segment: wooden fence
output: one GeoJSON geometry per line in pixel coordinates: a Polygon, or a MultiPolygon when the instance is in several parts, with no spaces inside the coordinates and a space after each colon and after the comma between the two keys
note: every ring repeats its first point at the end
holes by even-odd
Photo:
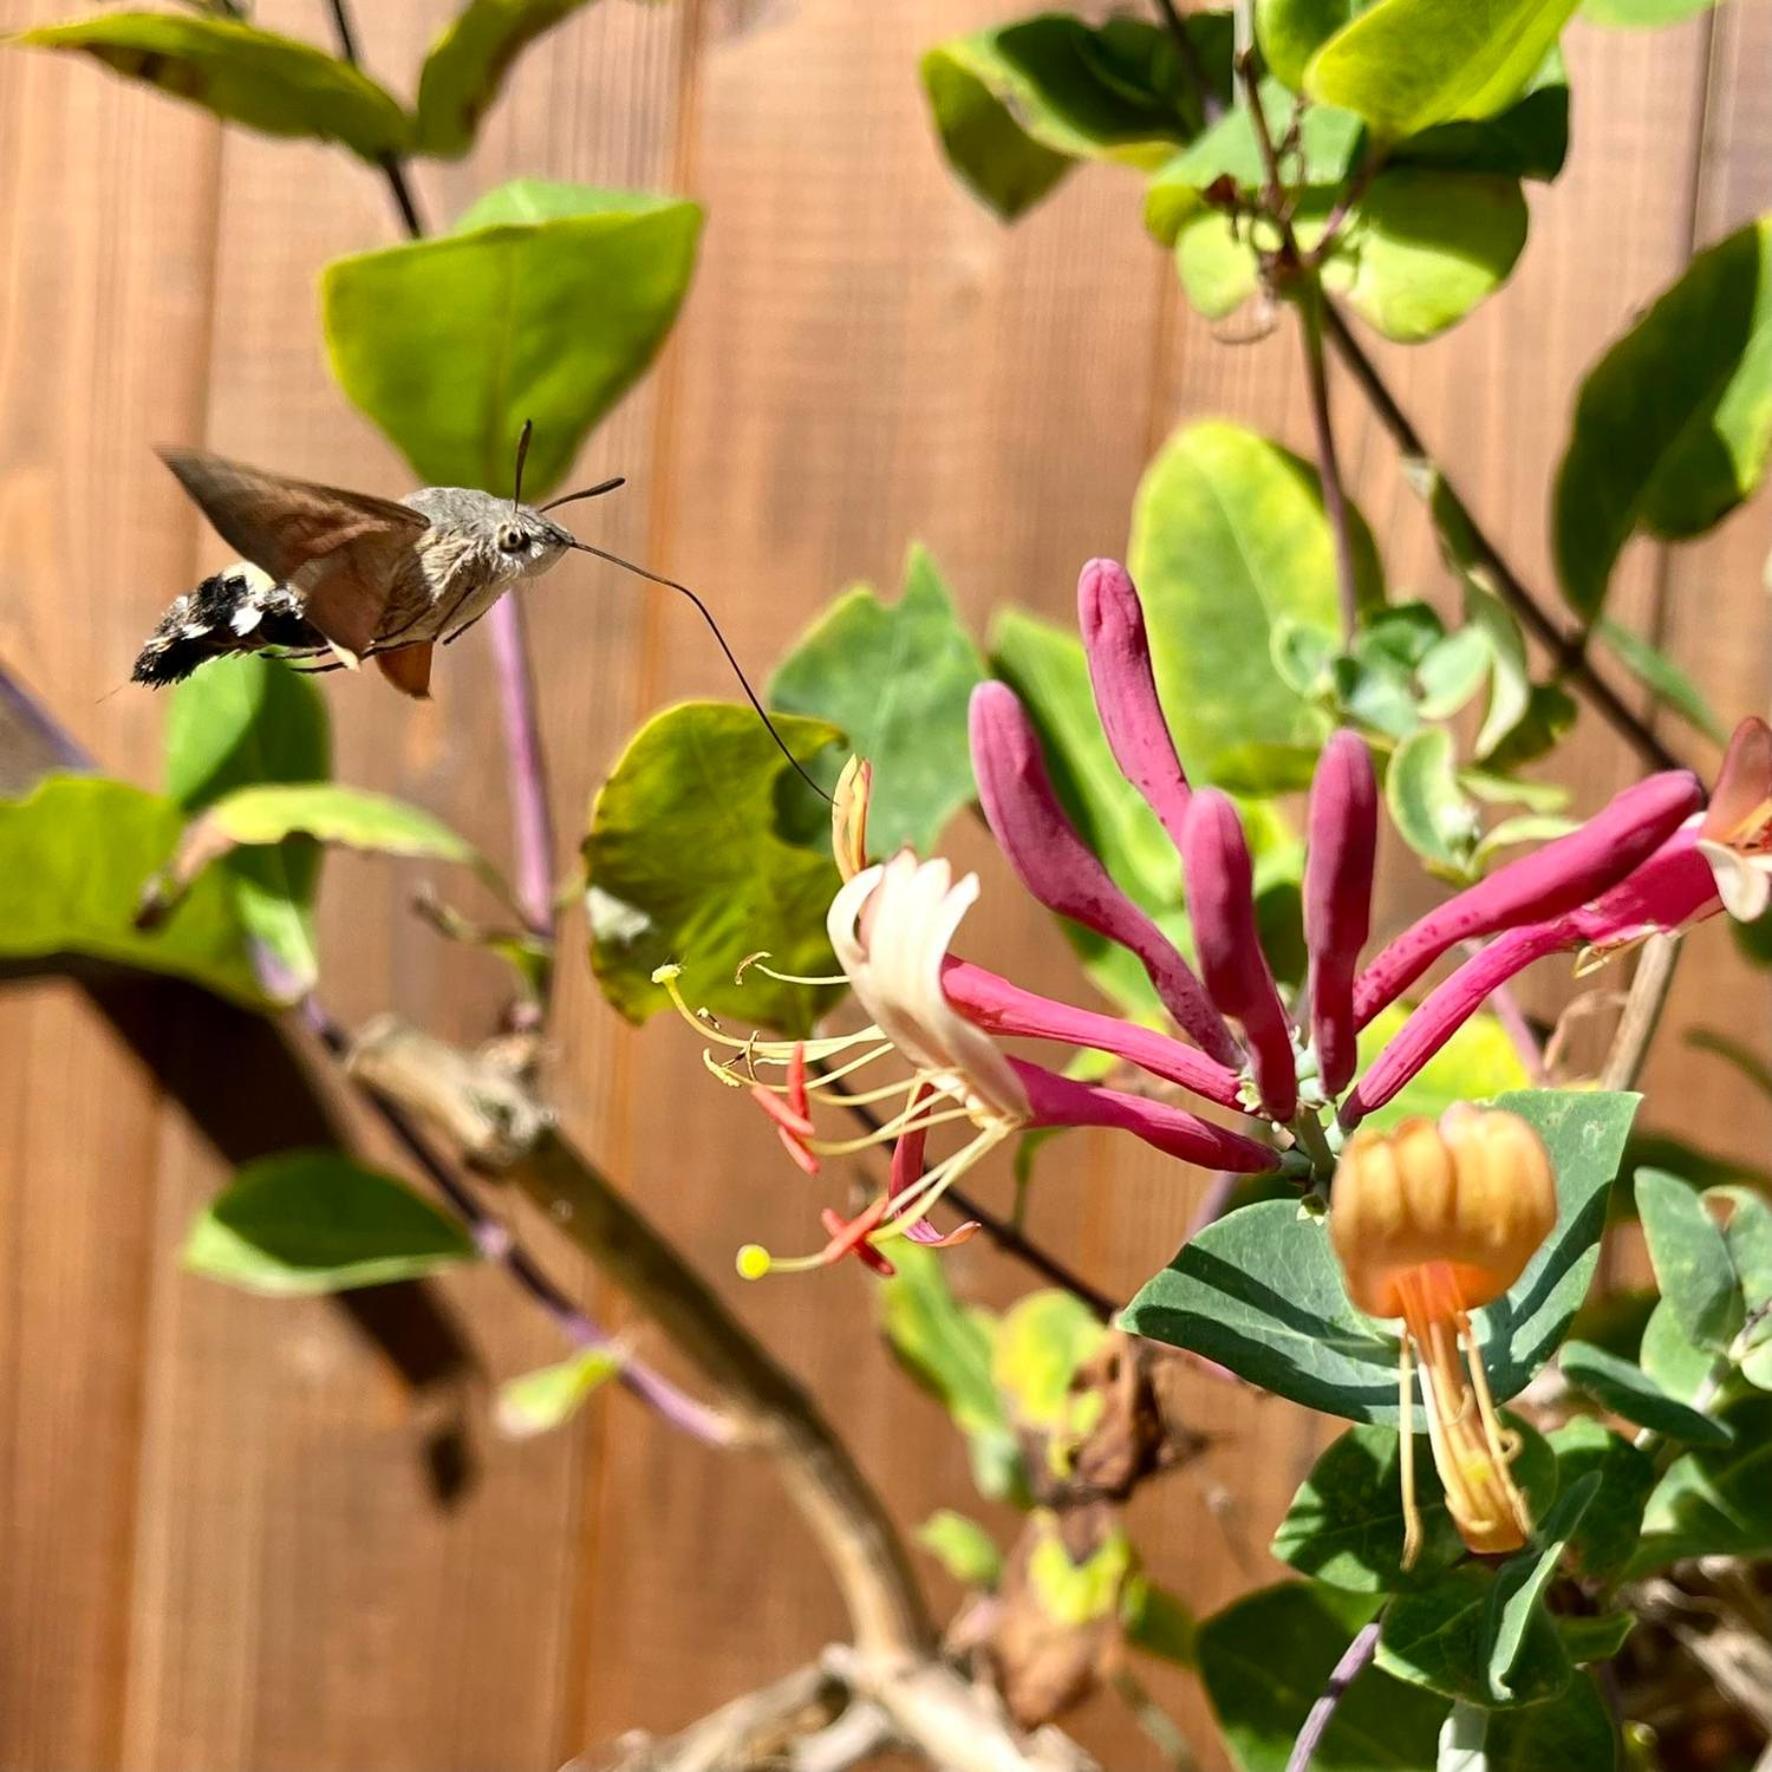
{"type": "MultiPolygon", "coordinates": [[[[618,1393],[557,1437],[513,1447],[483,1432],[486,1383],[554,1356],[556,1339],[495,1271],[437,1288],[427,1309],[260,1302],[180,1274],[176,1251],[190,1215],[244,1156],[328,1135],[324,1114],[254,1025],[178,991],[110,994],[43,981],[0,994],[0,1761],[6,1772],[530,1772],[631,1725],[669,1726],[792,1666],[842,1627],[834,1592],[765,1468],[686,1446],[618,1393]],[[438,1466],[461,1421],[472,1452],[466,1481],[438,1466]]],[[[1091,170],[1015,230],[999,227],[945,173],[914,79],[923,46],[1014,10],[1005,0],[686,0],[664,7],[605,0],[527,59],[471,161],[418,177],[433,216],[518,173],[686,191],[709,207],[702,268],[663,364],[590,444],[585,472],[626,471],[631,489],[596,512],[597,534],[706,590],[746,658],[764,664],[845,581],[893,582],[910,539],[929,542],[979,626],[1007,598],[1065,620],[1081,559],[1122,549],[1135,480],[1162,436],[1184,418],[1228,413],[1305,447],[1309,424],[1293,338],[1230,346],[1185,311],[1164,258],[1141,233],[1135,180],[1091,170]]],[[[405,470],[329,382],[317,338],[315,276],[325,260],[394,237],[381,182],[335,155],[233,133],[70,62],[0,54],[0,650],[111,770],[151,783],[164,704],[118,684],[160,607],[220,554],[148,447],[174,440],[393,494],[405,470]]],[[[1448,342],[1381,354],[1406,407],[1547,597],[1547,492],[1581,371],[1693,250],[1772,202],[1772,7],[1739,0],[1660,34],[1570,32],[1575,150],[1563,181],[1533,194],[1533,237],[1512,285],[1448,342]]],[[[810,1201],[761,1126],[707,1086],[680,1027],[622,1028],[569,952],[552,1064],[573,1128],[716,1275],[742,1240],[803,1240],[810,1201]]],[[[529,592],[565,842],[626,733],[667,699],[730,688],[689,612],[585,565],[529,592]]],[[[970,1496],[963,1455],[942,1417],[877,1350],[864,1275],[731,1287],[747,1317],[820,1394],[905,1522],[970,1496]]],[[[1202,1379],[1194,1405],[1214,1450],[1141,1502],[1142,1537],[1159,1576],[1204,1609],[1274,1572],[1262,1546],[1327,1424],[1202,1379]]],[[[488,647],[451,650],[432,707],[329,678],[341,777],[422,801],[496,853],[507,840],[488,647]]],[[[1698,547],[1632,552],[1617,612],[1662,640],[1728,714],[1767,710],[1766,515],[1762,504],[1698,547]]],[[[323,919],[328,994],[352,1020],[389,1004],[457,1039],[484,1032],[500,981],[411,918],[411,873],[343,858],[330,864],[323,919]]],[[[1201,1182],[1122,1139],[1077,1136],[1053,1151],[1037,1183],[1033,1229],[1119,1294],[1172,1253],[1201,1182]]],[[[1768,992],[1713,929],[1687,955],[1650,1085],[1652,1121],[1743,1152],[1762,1149],[1772,1117],[1681,1033],[1701,1023],[1765,1044],[1768,992]]],[[[1399,584],[1447,596],[1421,512],[1351,386],[1337,389],[1351,479],[1399,584]]],[[[1081,989],[1047,923],[992,865],[993,909],[979,952],[1048,987],[1081,989]]],[[[372,68],[401,85],[451,8],[447,0],[377,0],[361,21],[372,68]]],[[[1566,759],[1589,806],[1630,776],[1630,754],[1590,716],[1566,759]]],[[[1129,1724],[1103,1704],[1081,1726],[1115,1769],[1152,1763],[1129,1724]]],[[[961,1285],[1007,1298],[1025,1278],[975,1243],[952,1259],[961,1285]]],[[[319,0],[261,0],[264,23],[320,36],[319,0]]],[[[549,1260],[615,1321],[622,1310],[540,1225],[549,1260]]],[[[3,0],[7,27],[80,10],[68,0],[3,0]]],[[[1179,1677],[1155,1682],[1205,1734],[1199,1699],[1179,1677]]]]}

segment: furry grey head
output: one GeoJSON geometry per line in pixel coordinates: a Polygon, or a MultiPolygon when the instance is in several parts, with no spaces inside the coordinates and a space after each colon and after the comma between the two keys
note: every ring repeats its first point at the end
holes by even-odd
{"type": "Polygon", "coordinates": [[[427,518],[432,526],[423,541],[426,552],[436,546],[456,564],[465,556],[474,556],[481,575],[500,582],[539,575],[549,570],[574,543],[571,534],[540,511],[479,490],[453,487],[422,488],[401,501],[427,518]]]}

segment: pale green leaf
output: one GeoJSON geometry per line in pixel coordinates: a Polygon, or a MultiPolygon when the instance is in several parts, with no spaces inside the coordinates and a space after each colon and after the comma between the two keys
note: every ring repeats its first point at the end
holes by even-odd
{"type": "Polygon", "coordinates": [[[966,1587],[993,1592],[1002,1576],[1003,1556],[989,1533],[977,1522],[951,1509],[941,1509],[930,1516],[917,1530],[915,1536],[919,1545],[931,1554],[954,1580],[966,1587]]]}
{"type": "MultiPolygon", "coordinates": [[[[836,972],[824,919],[840,880],[829,854],[803,844],[806,825],[790,809],[813,800],[750,707],[698,701],[668,709],[641,727],[596,795],[583,851],[588,878],[592,966],[606,998],[629,1019],[642,1020],[670,1005],[667,991],[652,976],[661,965],[681,967],[680,990],[690,1006],[750,1024],[803,1034],[833,1000],[827,988],[778,983],[756,969],[735,981],[736,968],[749,956],[766,952],[775,971],[822,977],[836,972]]],[[[825,722],[784,715],[775,722],[783,740],[803,765],[841,736],[825,722]]]]}
{"type": "Polygon", "coordinates": [[[407,148],[411,121],[395,99],[360,70],[305,43],[233,19],[122,10],[89,20],[44,26],[17,34],[11,41],[29,46],[88,55],[117,73],[204,108],[219,117],[271,135],[339,142],[372,163],[407,148]]]}
{"type": "Polygon", "coordinates": [[[1724,1443],[1730,1437],[1726,1426],[1666,1393],[1638,1366],[1596,1346],[1571,1339],[1562,1349],[1560,1364],[1564,1379],[1617,1415],[1671,1439],[1695,1445],[1724,1443]]]}
{"type": "Polygon", "coordinates": [[[1532,79],[1575,7],[1576,0],[1380,0],[1330,38],[1309,62],[1304,83],[1311,97],[1362,115],[1380,137],[1394,141],[1451,120],[1485,118],[1508,108],[1532,79]]]}
{"type": "MultiPolygon", "coordinates": [[[[1389,1103],[1367,1116],[1363,1124],[1378,1130],[1415,1115],[1435,1120],[1455,1102],[1490,1100],[1508,1091],[1525,1089],[1530,1081],[1515,1045],[1498,1018],[1486,1010],[1472,1016],[1389,1103]]],[[[1409,1012],[1398,1004],[1382,1012],[1359,1034],[1359,1065],[1363,1070],[1402,1028],[1409,1012]]]]}
{"type": "Polygon", "coordinates": [[[1658,648],[1604,614],[1594,624],[1594,633],[1643,686],[1649,689],[1655,698],[1717,744],[1725,744],[1729,735],[1706,697],[1693,679],[1658,648]]]}
{"type": "Polygon", "coordinates": [[[1660,1292],[1670,1305],[1687,1337],[1698,1346],[1719,1353],[1726,1349],[1742,1326],[1745,1304],[1722,1226],[1708,1211],[1700,1195],[1683,1180],[1661,1171],[1642,1167],[1635,1177],[1635,1198],[1660,1292]]]}
{"type": "Polygon", "coordinates": [[[1446,729],[1432,726],[1414,733],[1397,748],[1386,769],[1384,789],[1387,808],[1400,835],[1434,872],[1459,881],[1468,876],[1481,830],[1477,814],[1458,781],[1452,737],[1446,729]]]}
{"type": "Polygon", "coordinates": [[[524,489],[537,498],[558,485],[587,434],[647,368],[674,320],[694,267],[702,211],[689,202],[570,186],[551,193],[547,220],[496,222],[456,234],[334,261],[322,276],[323,317],[333,371],[346,393],[395,443],[425,482],[511,492],[516,438],[526,418],[535,424],[524,489]]]}
{"type": "MultiPolygon", "coordinates": [[[[1286,616],[1339,642],[1340,624],[1334,546],[1315,471],[1282,447],[1230,422],[1212,421],[1189,426],[1171,438],[1144,474],[1135,504],[1129,557],[1148,617],[1159,687],[1184,767],[1196,778],[1212,781],[1219,755],[1245,744],[1321,742],[1322,718],[1278,675],[1268,646],[1272,627],[1286,616]]],[[[1350,517],[1360,599],[1372,605],[1382,601],[1382,575],[1369,531],[1356,511],[1350,517]]]]}
{"type": "Polygon", "coordinates": [[[416,146],[423,153],[454,158],[469,152],[483,116],[495,100],[507,72],[525,47],[583,6],[587,0],[470,0],[431,47],[421,71],[416,111],[416,146]]]}
{"type": "Polygon", "coordinates": [[[563,1361],[529,1372],[500,1385],[493,1407],[494,1419],[501,1433],[512,1439],[530,1438],[567,1424],[592,1394],[622,1369],[622,1357],[615,1349],[604,1347],[582,1349],[563,1361]]]}

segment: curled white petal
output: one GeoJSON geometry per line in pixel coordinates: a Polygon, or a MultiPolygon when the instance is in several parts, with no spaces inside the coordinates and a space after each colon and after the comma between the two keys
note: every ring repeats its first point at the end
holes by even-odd
{"type": "Polygon", "coordinates": [[[1744,854],[1724,844],[1701,838],[1696,845],[1710,866],[1724,907],[1732,917],[1745,922],[1755,920],[1765,912],[1772,900],[1772,857],[1744,854]]]}

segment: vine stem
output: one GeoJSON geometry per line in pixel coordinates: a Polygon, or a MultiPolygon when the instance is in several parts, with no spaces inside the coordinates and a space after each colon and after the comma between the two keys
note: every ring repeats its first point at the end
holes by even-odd
{"type": "Polygon", "coordinates": [[[1315,270],[1307,271],[1298,305],[1323,501],[1333,535],[1344,648],[1351,649],[1358,630],[1359,592],[1353,549],[1350,515],[1334,439],[1324,342],[1323,318],[1324,296],[1315,270]]]}
{"type": "Polygon", "coordinates": [[[1333,1718],[1336,1708],[1347,1690],[1373,1659],[1379,1641],[1380,1623],[1373,1619],[1357,1633],[1335,1666],[1323,1691],[1314,1702],[1286,1763],[1285,1772],[1306,1772],[1333,1718]]]}
{"type": "MultiPolygon", "coordinates": [[[[548,776],[522,606],[515,595],[506,594],[494,606],[487,617],[493,645],[509,773],[518,902],[532,933],[552,941],[556,931],[554,880],[555,839],[548,776]]],[[[399,155],[389,154],[379,162],[408,238],[415,241],[427,236],[399,155]]],[[[359,44],[348,0],[328,0],[341,57],[352,66],[360,65],[359,44]]]]}
{"type": "Polygon", "coordinates": [[[1475,559],[1493,589],[1550,653],[1555,666],[1571,678],[1610,725],[1627,740],[1645,763],[1656,769],[1674,769],[1686,766],[1599,673],[1586,653],[1585,634],[1567,631],[1538,601],[1473,516],[1332,301],[1323,300],[1323,322],[1327,341],[1365,394],[1378,419],[1403,457],[1411,481],[1436,487],[1467,534],[1475,559]]]}

